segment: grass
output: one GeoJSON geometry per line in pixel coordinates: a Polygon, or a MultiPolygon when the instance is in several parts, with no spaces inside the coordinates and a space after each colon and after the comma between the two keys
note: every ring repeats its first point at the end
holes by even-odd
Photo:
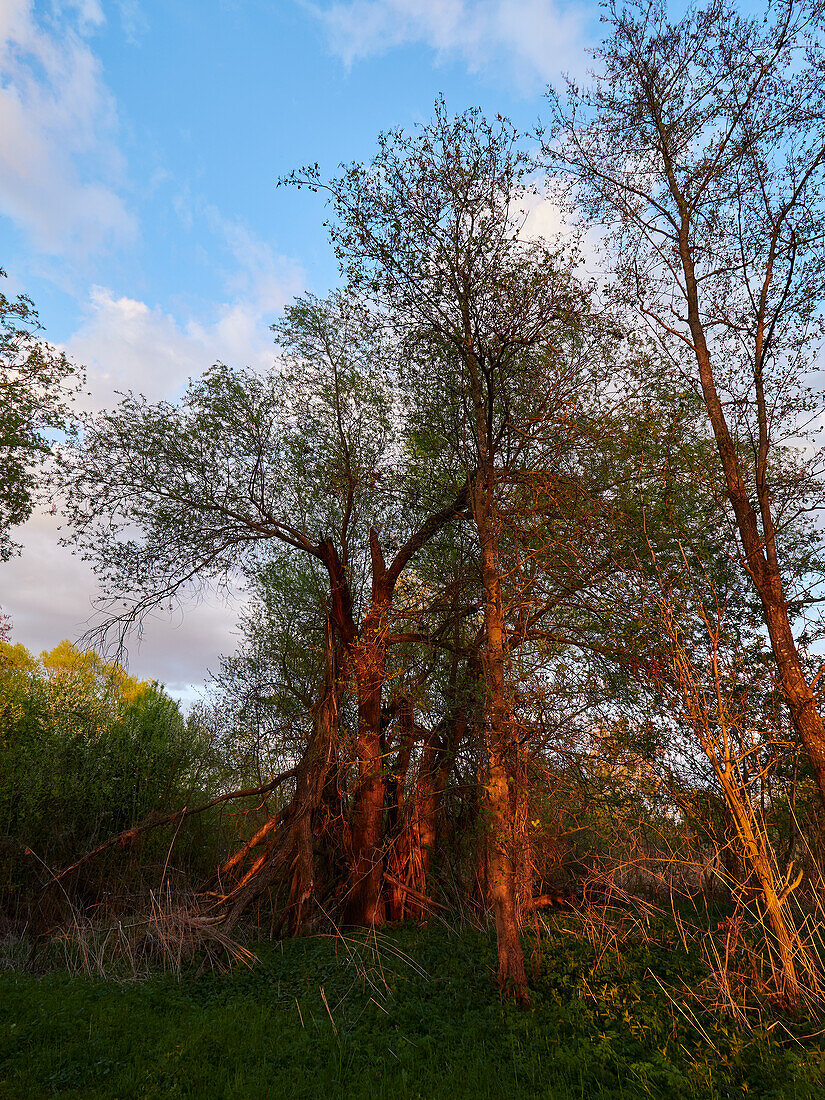
{"type": "Polygon", "coordinates": [[[560,918],[554,918],[541,942],[540,961],[534,938],[525,940],[534,965],[534,1007],[526,1012],[500,1000],[493,982],[494,941],[482,930],[400,927],[378,934],[298,939],[259,948],[259,964],[227,974],[156,975],[145,982],[87,979],[56,971],[41,977],[11,972],[0,974],[0,1097],[6,1100],[51,1096],[124,1098],[389,1097],[421,1097],[682,1098],[820,1098],[825,1077],[825,1038],[799,1039],[778,1025],[743,1031],[674,992],[697,985],[706,974],[698,957],[686,956],[674,929],[663,929],[655,943],[624,943],[601,954],[560,918]]]}

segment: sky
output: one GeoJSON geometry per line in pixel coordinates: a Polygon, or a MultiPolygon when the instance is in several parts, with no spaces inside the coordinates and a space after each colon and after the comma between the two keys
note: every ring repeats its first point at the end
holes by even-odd
{"type": "MultiPolygon", "coordinates": [[[[587,48],[599,37],[598,6],[537,0],[0,0],[0,259],[6,296],[24,292],[35,301],[47,339],[86,367],[92,407],[112,406],[118,393],[132,389],[153,398],[175,399],[189,378],[199,376],[215,361],[266,368],[275,358],[270,327],[284,305],[304,290],[324,294],[339,277],[323,224],[325,212],[321,195],[275,187],[277,179],[296,167],[317,162],[324,171],[372,156],[380,131],[426,121],[439,93],[454,114],[473,106],[506,115],[527,131],[544,115],[544,88],[565,73],[581,77],[588,64],[587,48]]],[[[24,552],[0,567],[0,606],[13,620],[13,638],[38,653],[66,637],[75,642],[95,620],[96,583],[91,568],[59,543],[58,518],[39,510],[17,534],[24,552]]],[[[172,694],[189,702],[237,641],[236,624],[243,593],[209,597],[148,621],[142,640],[129,646],[129,671],[164,683],[172,694]]]]}

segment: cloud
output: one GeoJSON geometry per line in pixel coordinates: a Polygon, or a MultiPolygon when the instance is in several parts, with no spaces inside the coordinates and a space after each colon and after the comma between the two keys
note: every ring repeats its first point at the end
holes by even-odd
{"type": "MultiPolygon", "coordinates": [[[[86,366],[92,409],[113,405],[116,391],[134,390],[154,400],[175,398],[189,377],[200,376],[216,359],[264,370],[272,364],[276,351],[269,325],[285,303],[303,288],[306,278],[298,265],[278,254],[240,221],[224,218],[216,208],[190,203],[194,221],[204,222],[214,239],[214,256],[225,256],[224,299],[195,314],[179,316],[103,286],[93,287],[86,298],[83,319],[75,331],[60,347],[86,366]]],[[[58,544],[58,519],[38,509],[28,523],[14,534],[24,549],[21,556],[3,564],[1,604],[12,617],[14,638],[35,652],[51,648],[64,637],[77,641],[96,620],[94,604],[100,592],[91,566],[58,544]]],[[[220,655],[231,652],[237,646],[234,631],[243,594],[228,603],[206,593],[201,601],[190,600],[172,616],[159,613],[147,619],[141,643],[134,638],[129,642],[130,671],[143,678],[157,678],[185,702],[192,702],[208,670],[217,671],[220,655]]]]}
{"type": "Polygon", "coordinates": [[[113,392],[133,389],[154,400],[173,397],[189,377],[201,374],[217,356],[215,346],[209,342],[207,330],[193,336],[189,325],[180,323],[170,314],[127,296],[116,296],[110,289],[98,286],[91,289],[82,324],[66,343],[66,348],[74,360],[85,365],[94,408],[109,405],[115,400],[113,392]]]}
{"type": "Polygon", "coordinates": [[[304,288],[305,277],[300,265],[278,254],[241,222],[222,217],[215,207],[190,207],[208,226],[216,240],[215,256],[222,250],[229,262],[222,275],[227,298],[195,314],[179,317],[134,298],[117,294],[105,286],[91,287],[82,323],[63,346],[76,362],[86,365],[93,408],[111,405],[116,391],[136,390],[151,399],[174,398],[189,378],[199,376],[216,360],[266,371],[276,354],[269,326],[286,303],[304,288]]]}
{"type": "Polygon", "coordinates": [[[604,275],[604,243],[602,230],[571,214],[551,185],[543,193],[527,195],[524,205],[525,218],[521,235],[526,239],[542,239],[551,244],[558,243],[563,246],[574,247],[580,256],[577,272],[582,279],[604,275]]]}
{"type": "Polygon", "coordinates": [[[85,365],[94,408],[113,404],[115,391],[136,390],[153,400],[174,398],[188,379],[200,375],[217,360],[265,369],[272,361],[274,352],[273,342],[258,308],[252,303],[230,302],[215,307],[215,317],[208,320],[190,318],[180,321],[169,313],[127,296],[116,297],[110,289],[98,286],[91,289],[84,321],[64,346],[74,360],[85,365]]]}
{"type": "Polygon", "coordinates": [[[138,0],[118,0],[118,6],[122,28],[127,41],[133,45],[138,45],[142,38],[149,32],[149,21],[138,0]]]}
{"type": "Polygon", "coordinates": [[[562,72],[579,73],[585,66],[586,25],[590,17],[583,7],[562,6],[551,0],[336,0],[328,4],[307,3],[307,8],[320,20],[326,31],[331,49],[349,66],[356,61],[403,45],[424,44],[443,58],[460,57],[471,71],[499,71],[503,61],[509,77],[523,93],[532,93],[562,72]]]}
{"type": "Polygon", "coordinates": [[[134,237],[137,223],[116,189],[123,172],[123,163],[116,144],[117,117],[114,102],[105,85],[100,64],[86,39],[105,20],[98,0],[80,0],[56,5],[50,18],[36,16],[32,0],[4,0],[0,6],[0,133],[0,211],[25,229],[39,250],[52,255],[84,256],[117,243],[126,243],[134,237]]]}
{"type": "MultiPolygon", "coordinates": [[[[91,566],[58,543],[58,519],[38,509],[23,531],[24,555],[3,564],[3,610],[12,616],[12,638],[36,653],[52,648],[64,637],[76,643],[96,620],[93,600],[98,590],[91,566]]],[[[236,645],[235,631],[241,600],[222,602],[215,598],[187,604],[185,613],[159,614],[147,619],[140,645],[135,638],[128,647],[130,672],[140,678],[162,681],[172,693],[190,702],[209,671],[218,671],[219,655],[232,652],[236,645]]]]}
{"type": "MultiPolygon", "coordinates": [[[[78,362],[86,364],[92,407],[111,406],[116,400],[113,391],[133,389],[152,399],[175,398],[189,377],[198,376],[218,359],[263,370],[272,364],[276,351],[268,325],[286,302],[305,285],[299,267],[277,254],[240,222],[225,219],[213,208],[205,208],[205,216],[229,262],[225,275],[226,299],[198,316],[180,317],[100,285],[91,289],[81,325],[62,347],[78,362]]],[[[15,536],[24,548],[21,556],[2,564],[2,605],[13,616],[13,636],[35,652],[51,648],[65,636],[75,642],[95,620],[94,601],[100,593],[91,566],[58,544],[57,519],[39,510],[15,536]]],[[[147,619],[140,646],[135,638],[129,643],[130,671],[143,678],[156,678],[188,703],[192,701],[208,670],[217,671],[219,655],[231,652],[237,643],[233,633],[242,596],[228,604],[206,594],[200,602],[190,600],[173,616],[159,613],[147,619]]]]}

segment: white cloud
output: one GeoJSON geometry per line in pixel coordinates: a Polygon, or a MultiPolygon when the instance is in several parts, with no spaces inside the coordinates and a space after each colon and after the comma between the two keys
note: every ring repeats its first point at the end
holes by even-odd
{"type": "Polygon", "coordinates": [[[305,285],[301,267],[278,254],[240,222],[227,220],[211,207],[204,210],[207,223],[233,262],[224,275],[227,300],[210,306],[201,316],[178,317],[130,296],[118,296],[106,287],[92,287],[86,306],[84,320],[64,346],[74,360],[85,365],[94,408],[112,404],[114,391],[136,390],[152,399],[173,398],[189,378],[201,375],[215,360],[265,370],[271,365],[275,351],[269,326],[283,307],[305,285]]]}
{"type": "Polygon", "coordinates": [[[74,360],[85,365],[94,406],[110,405],[114,400],[114,391],[137,390],[152,399],[173,397],[188,377],[201,374],[210,364],[215,356],[205,337],[194,337],[170,315],[141,301],[124,296],[117,297],[106,287],[92,287],[83,323],[65,345],[74,360]]]}
{"type": "Polygon", "coordinates": [[[528,195],[524,207],[525,218],[521,234],[526,239],[543,239],[548,242],[575,247],[579,253],[581,261],[577,272],[583,279],[604,274],[603,253],[603,235],[597,227],[593,227],[570,215],[558,195],[554,194],[551,186],[544,193],[528,195]]]}
{"type": "MultiPolygon", "coordinates": [[[[63,346],[77,362],[86,364],[93,408],[114,404],[114,390],[136,389],[151,399],[174,398],[190,376],[200,376],[216,359],[266,370],[276,353],[268,323],[305,282],[300,268],[279,256],[240,223],[228,221],[210,209],[209,224],[235,262],[226,274],[227,300],[214,306],[207,317],[177,317],[130,296],[118,296],[106,287],[94,287],[90,293],[83,322],[63,346]]],[[[91,567],[58,544],[57,519],[39,510],[15,536],[24,548],[21,556],[2,564],[2,606],[13,618],[13,637],[37,653],[63,639],[78,640],[96,619],[94,604],[100,592],[91,567]]],[[[176,694],[191,702],[208,669],[217,672],[219,655],[234,650],[238,602],[226,604],[210,596],[199,602],[189,601],[172,617],[160,613],[147,619],[140,646],[134,638],[129,644],[130,670],[139,677],[160,679],[176,694]]]]}
{"type": "Polygon", "coordinates": [[[117,242],[128,242],[135,234],[135,221],[116,189],[124,167],[115,142],[117,119],[114,103],[104,83],[101,67],[86,39],[104,20],[99,0],[80,0],[56,5],[50,19],[36,17],[32,0],[2,0],[0,7],[0,161],[0,211],[22,226],[31,236],[38,250],[55,255],[85,255],[117,242]]]}
{"type": "Polygon", "coordinates": [[[149,21],[138,0],[118,0],[118,7],[122,26],[125,37],[132,45],[137,45],[149,29],[149,21]]]}
{"type": "Polygon", "coordinates": [[[367,56],[383,53],[392,48],[409,44],[425,44],[443,58],[460,57],[472,71],[486,71],[505,63],[509,76],[524,93],[533,92],[562,72],[581,73],[585,65],[586,24],[590,17],[583,7],[563,6],[551,0],[336,0],[328,4],[306,3],[307,8],[324,24],[331,48],[348,65],[367,56]]]}
{"type": "MultiPolygon", "coordinates": [[[[53,647],[64,638],[76,643],[97,619],[93,603],[98,588],[90,566],[58,543],[57,518],[38,510],[22,531],[25,554],[2,565],[3,596],[2,609],[12,617],[12,638],[37,654],[53,647]]],[[[172,693],[191,701],[195,689],[203,683],[208,671],[218,671],[219,655],[232,652],[236,645],[235,630],[241,600],[225,603],[212,599],[188,603],[184,613],[159,614],[147,619],[140,645],[134,638],[128,647],[129,671],[140,678],[163,681],[172,693]]]]}

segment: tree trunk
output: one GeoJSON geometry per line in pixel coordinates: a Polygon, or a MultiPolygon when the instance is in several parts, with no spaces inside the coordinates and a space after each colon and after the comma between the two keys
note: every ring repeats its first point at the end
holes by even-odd
{"type": "Polygon", "coordinates": [[[248,907],[281,878],[291,873],[291,883],[281,922],[289,925],[291,931],[297,931],[303,922],[305,905],[315,890],[314,818],[323,798],[331,764],[335,760],[339,725],[339,708],[344,686],[344,651],[336,642],[332,626],[328,620],[326,634],[326,658],[324,680],[318,700],[313,709],[313,728],[306,749],[297,769],[295,793],[290,804],[267,823],[222,869],[225,874],[242,865],[253,850],[266,842],[265,850],[222,901],[222,908],[227,910],[226,927],[229,931],[248,907]]]}
{"type": "Polygon", "coordinates": [[[772,858],[768,840],[763,825],[755,821],[747,792],[739,789],[716,767],[745,858],[759,882],[765,910],[774,939],[772,946],[779,956],[780,988],[782,994],[795,1004],[800,1001],[800,990],[796,959],[801,949],[799,936],[788,916],[785,891],[780,893],[779,876],[772,858]]]}
{"type": "Polygon", "coordinates": [[[403,815],[393,852],[393,875],[399,882],[393,885],[390,895],[394,905],[394,919],[409,918],[422,921],[427,915],[427,896],[433,852],[436,846],[438,817],[451,763],[451,754],[440,736],[441,723],[430,730],[423,730],[422,755],[413,789],[405,801],[403,815]],[[403,884],[409,886],[412,890],[403,890],[403,884]]]}
{"type": "MultiPolygon", "coordinates": [[[[697,362],[704,401],[713,430],[726,484],[727,494],[733,510],[748,570],[760,600],[783,691],[794,728],[803,744],[814,772],[821,800],[825,805],[825,723],[817,708],[813,693],[805,678],[791,626],[777,556],[775,532],[767,483],[763,478],[757,488],[763,529],[760,533],[757,511],[750,498],[716,384],[708,345],[700,313],[698,287],[689,240],[688,214],[683,213],[679,242],[688,311],[688,321],[697,362]]],[[[674,181],[671,186],[678,203],[683,201],[674,181]]]]}
{"type": "Polygon", "coordinates": [[[399,715],[400,744],[393,772],[387,784],[387,797],[388,833],[392,846],[389,858],[394,876],[389,885],[387,904],[388,918],[394,921],[404,920],[408,895],[404,888],[404,881],[409,882],[410,850],[410,830],[407,823],[405,788],[413,741],[415,736],[413,707],[411,702],[405,699],[402,703],[399,715]]]}
{"type": "Polygon", "coordinates": [[[489,482],[477,485],[474,506],[481,556],[486,639],[482,657],[487,705],[485,727],[488,761],[483,797],[488,829],[487,856],[488,889],[496,924],[498,951],[498,982],[502,989],[512,988],[519,1002],[528,1003],[529,997],[523,952],[519,935],[514,872],[511,853],[512,825],[506,758],[509,729],[509,718],[506,694],[504,648],[504,624],[501,582],[491,504],[491,487],[489,482]]]}
{"type": "Polygon", "coordinates": [[[388,600],[374,575],[374,596],[372,605],[363,623],[353,655],[353,662],[358,694],[358,727],[357,748],[359,775],[354,801],[352,820],[352,854],[349,889],[346,907],[346,921],[351,924],[369,926],[384,923],[385,912],[382,894],[383,866],[382,839],[386,784],[382,758],[381,715],[381,699],[385,674],[388,600]]]}
{"type": "Polygon", "coordinates": [[[436,847],[438,818],[451,763],[450,754],[434,729],[428,733],[424,743],[419,775],[416,787],[416,837],[420,863],[419,890],[426,895],[432,862],[432,856],[436,847]]]}

